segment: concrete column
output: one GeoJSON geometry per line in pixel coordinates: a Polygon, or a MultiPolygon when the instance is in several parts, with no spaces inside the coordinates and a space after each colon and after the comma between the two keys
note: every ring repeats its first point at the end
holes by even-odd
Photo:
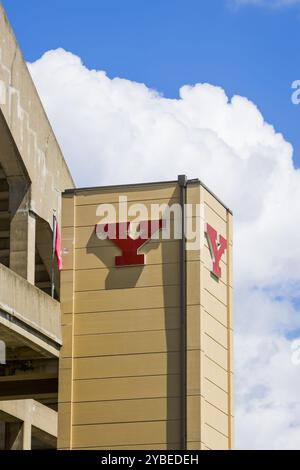
{"type": "Polygon", "coordinates": [[[32,433],[32,429],[31,422],[27,421],[24,421],[23,424],[23,450],[31,450],[32,433]]]}
{"type": "Polygon", "coordinates": [[[29,281],[33,285],[35,281],[35,249],[36,227],[36,222],[35,217],[29,212],[30,204],[30,190],[25,185],[24,178],[14,177],[9,179],[10,193],[10,199],[9,203],[11,216],[10,233],[10,269],[29,281]]]}
{"type": "Polygon", "coordinates": [[[57,432],[57,412],[38,402],[31,399],[23,400],[0,401],[0,448],[6,450],[31,450],[32,446],[32,437],[36,438],[42,443],[44,449],[52,449],[56,448],[57,432]],[[4,433],[1,427],[1,421],[4,428],[4,433]]]}
{"type": "Polygon", "coordinates": [[[5,450],[22,450],[23,446],[23,423],[19,422],[15,422],[11,423],[7,422],[9,423],[5,423],[5,450]]]}
{"type": "Polygon", "coordinates": [[[31,450],[31,424],[28,422],[6,422],[5,425],[5,450],[31,450]]]}

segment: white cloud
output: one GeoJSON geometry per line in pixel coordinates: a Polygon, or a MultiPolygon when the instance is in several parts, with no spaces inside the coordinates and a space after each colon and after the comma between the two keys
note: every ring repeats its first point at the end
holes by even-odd
{"type": "Polygon", "coordinates": [[[248,334],[236,334],[235,342],[238,353],[236,364],[238,372],[236,383],[237,390],[235,411],[236,419],[236,426],[235,433],[237,446],[242,449],[299,449],[300,417],[300,407],[299,398],[300,380],[299,367],[294,366],[291,361],[290,342],[278,335],[248,334]]]}
{"type": "Polygon", "coordinates": [[[267,123],[255,105],[245,98],[236,95],[229,101],[223,89],[205,83],[180,88],[180,99],[167,99],[142,84],[118,78],[109,79],[103,71],[87,70],[78,57],[59,49],[45,54],[41,59],[30,65],[30,69],[54,128],[78,185],[85,186],[168,179],[175,179],[177,174],[187,173],[189,177],[199,177],[233,209],[235,217],[235,307],[237,394],[237,442],[240,447],[300,447],[296,435],[300,428],[300,408],[297,404],[294,387],[298,382],[299,370],[290,361],[290,341],[285,338],[289,332],[300,328],[300,316],[290,300],[299,293],[300,263],[300,247],[297,230],[300,225],[300,173],[293,167],[291,145],[267,123]]]}
{"type": "Polygon", "coordinates": [[[248,5],[259,6],[275,8],[285,7],[297,5],[300,5],[300,0],[230,0],[230,4],[237,6],[243,6],[248,5]]]}

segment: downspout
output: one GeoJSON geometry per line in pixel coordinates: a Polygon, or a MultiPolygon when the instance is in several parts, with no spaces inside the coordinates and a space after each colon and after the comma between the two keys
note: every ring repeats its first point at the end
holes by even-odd
{"type": "Polygon", "coordinates": [[[180,188],[181,223],[180,261],[180,356],[181,377],[180,384],[180,400],[181,422],[181,450],[187,450],[187,349],[186,351],[187,343],[187,307],[186,264],[186,236],[185,232],[186,220],[187,185],[187,179],[186,175],[178,175],[178,184],[180,188]]]}

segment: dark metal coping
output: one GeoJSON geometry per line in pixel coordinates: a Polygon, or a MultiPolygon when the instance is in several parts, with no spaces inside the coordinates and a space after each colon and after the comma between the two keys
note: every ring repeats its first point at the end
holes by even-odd
{"type": "MultiPolygon", "coordinates": [[[[131,188],[136,188],[140,187],[157,185],[172,184],[178,184],[178,180],[173,180],[169,181],[165,181],[147,182],[139,183],[121,184],[115,185],[101,186],[78,188],[74,188],[68,189],[63,192],[63,195],[76,194],[81,192],[102,190],[122,188],[126,187],[131,188]]],[[[195,179],[191,179],[187,181],[187,185],[196,184],[201,186],[211,194],[232,216],[232,211],[216,196],[214,192],[212,192],[200,179],[196,178],[195,179]]]]}

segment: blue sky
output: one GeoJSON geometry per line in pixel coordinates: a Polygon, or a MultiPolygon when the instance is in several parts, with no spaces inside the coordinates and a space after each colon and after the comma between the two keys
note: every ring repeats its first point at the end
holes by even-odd
{"type": "Polygon", "coordinates": [[[158,90],[168,97],[177,97],[180,85],[206,82],[222,86],[228,95],[241,94],[254,101],[260,108],[265,118],[292,143],[295,149],[294,161],[300,168],[300,107],[291,103],[291,83],[300,77],[300,6],[274,8],[247,5],[236,9],[227,0],[153,0],[149,1],[131,0],[87,0],[83,3],[78,1],[70,0],[43,2],[39,0],[2,0],[27,60],[34,61],[47,50],[62,47],[79,55],[88,67],[105,70],[110,77],[118,76],[143,83],[158,90]]]}

